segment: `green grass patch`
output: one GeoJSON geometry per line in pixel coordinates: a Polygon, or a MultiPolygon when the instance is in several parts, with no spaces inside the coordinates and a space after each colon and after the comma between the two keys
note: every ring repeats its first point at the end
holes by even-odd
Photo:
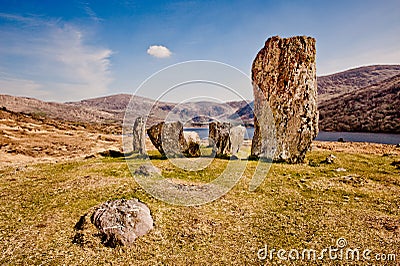
{"type": "MultiPolygon", "coordinates": [[[[276,249],[298,249],[311,248],[319,250],[335,245],[336,238],[345,237],[350,248],[370,249],[375,253],[396,253],[397,261],[389,265],[396,265],[400,260],[400,179],[399,170],[390,165],[394,157],[333,153],[337,157],[334,164],[320,164],[330,153],[313,151],[307,155],[307,160],[315,162],[295,165],[281,163],[273,164],[264,181],[253,193],[248,190],[248,185],[257,166],[257,161],[237,161],[247,165],[243,176],[233,189],[220,198],[208,204],[190,207],[174,206],[155,199],[136,183],[124,158],[100,158],[60,163],[30,165],[21,170],[11,167],[0,169],[0,244],[1,248],[0,263],[7,265],[61,265],[202,265],[223,264],[258,265],[262,264],[311,265],[337,265],[338,261],[281,261],[277,259],[260,261],[257,257],[257,251],[266,245],[276,249]],[[83,248],[72,243],[75,224],[88,209],[110,199],[129,199],[134,197],[145,202],[152,211],[155,227],[149,234],[138,239],[133,247],[112,249],[100,246],[83,248]],[[336,168],[343,168],[347,171],[337,172],[336,168]]],[[[219,176],[228,164],[228,160],[215,159],[204,169],[197,171],[182,170],[170,161],[159,157],[155,151],[152,155],[152,163],[162,170],[164,177],[184,182],[207,183],[219,176]]],[[[138,168],[143,160],[129,159],[133,166],[138,168]]]]}

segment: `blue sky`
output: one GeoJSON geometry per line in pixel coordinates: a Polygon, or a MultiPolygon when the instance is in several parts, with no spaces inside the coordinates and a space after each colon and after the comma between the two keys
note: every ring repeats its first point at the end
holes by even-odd
{"type": "MultiPolygon", "coordinates": [[[[71,101],[118,93],[134,93],[143,81],[156,72],[170,65],[190,60],[213,60],[228,64],[249,75],[253,59],[268,37],[276,35],[283,37],[298,35],[314,36],[317,40],[317,71],[319,76],[363,65],[378,64],[400,64],[400,1],[394,1],[206,1],[76,1],[11,1],[0,0],[0,93],[57,101],[71,101]]],[[[141,95],[156,98],[162,88],[156,86],[141,90],[141,95]]],[[[214,97],[229,100],[236,98],[228,96],[222,91],[216,91],[214,97]]],[[[242,95],[246,98],[251,98],[251,89],[243,88],[242,95]]],[[[183,89],[181,97],[186,97],[183,89]]]]}

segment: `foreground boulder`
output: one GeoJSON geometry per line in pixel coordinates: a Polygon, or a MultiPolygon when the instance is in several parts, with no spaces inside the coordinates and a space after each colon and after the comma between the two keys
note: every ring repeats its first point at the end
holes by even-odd
{"type": "Polygon", "coordinates": [[[231,124],[227,122],[211,122],[209,125],[209,134],[208,141],[209,139],[209,144],[213,149],[213,154],[217,157],[223,157],[227,155],[229,153],[231,149],[230,134],[231,124]]]}
{"type": "Polygon", "coordinates": [[[145,141],[146,137],[145,124],[143,117],[137,117],[134,124],[133,129],[133,151],[134,153],[138,153],[139,155],[143,155],[146,153],[145,148],[145,141]]]}
{"type": "Polygon", "coordinates": [[[95,245],[96,240],[96,236],[100,237],[102,244],[109,247],[124,246],[129,246],[133,244],[136,238],[144,235],[153,228],[153,220],[151,216],[149,208],[144,204],[135,199],[130,200],[120,199],[121,200],[108,201],[93,209],[81,217],[79,221],[75,226],[76,234],[74,238],[74,242],[83,246],[91,245],[95,245]]]}
{"type": "Polygon", "coordinates": [[[272,154],[266,150],[272,147],[274,151],[273,160],[291,163],[299,163],[304,161],[305,155],[310,146],[313,139],[317,136],[318,129],[316,65],[316,59],[315,38],[301,36],[289,38],[282,38],[275,36],[267,40],[264,47],[259,51],[252,65],[252,76],[254,96],[254,111],[255,117],[254,122],[255,130],[252,144],[251,157],[262,157],[272,154]]]}

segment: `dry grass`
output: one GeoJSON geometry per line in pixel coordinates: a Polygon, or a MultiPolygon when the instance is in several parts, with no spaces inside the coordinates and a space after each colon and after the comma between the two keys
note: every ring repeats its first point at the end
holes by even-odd
{"type": "MultiPolygon", "coordinates": [[[[190,207],[173,206],[154,199],[135,183],[124,159],[97,158],[67,162],[30,165],[21,168],[7,167],[0,170],[0,246],[2,251],[0,263],[7,265],[206,265],[218,264],[223,265],[237,264],[241,265],[280,264],[278,259],[259,261],[256,252],[266,244],[274,249],[311,248],[319,250],[335,245],[336,238],[345,237],[351,248],[370,249],[375,253],[396,253],[397,259],[392,265],[400,262],[400,179],[399,170],[389,164],[399,157],[368,154],[352,154],[341,152],[333,152],[337,157],[335,165],[319,164],[331,151],[318,150],[308,154],[307,159],[315,163],[297,165],[273,164],[266,179],[256,191],[250,192],[247,187],[257,162],[249,162],[244,176],[230,192],[214,202],[202,206],[190,207]],[[133,247],[112,249],[103,247],[100,243],[89,247],[82,247],[72,243],[75,224],[88,209],[107,200],[137,197],[150,207],[156,227],[149,234],[138,239],[133,247]],[[346,172],[334,171],[340,167],[345,168],[346,172]]],[[[178,171],[166,160],[154,159],[154,164],[161,168],[167,177],[199,182],[207,181],[226,165],[226,161],[217,159],[205,170],[198,173],[178,171]]],[[[315,266],[316,261],[285,261],[286,265],[310,264],[315,266]]],[[[337,265],[328,259],[317,263],[327,265],[337,265]]]]}

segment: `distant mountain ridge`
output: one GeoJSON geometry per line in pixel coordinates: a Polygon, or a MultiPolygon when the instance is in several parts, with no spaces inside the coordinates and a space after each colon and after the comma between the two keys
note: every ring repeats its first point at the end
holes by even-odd
{"type": "MultiPolygon", "coordinates": [[[[377,132],[400,133],[399,122],[400,112],[399,91],[400,65],[378,65],[357,68],[326,76],[318,77],[318,95],[320,118],[319,126],[321,131],[358,131],[377,132]]],[[[168,115],[169,119],[178,119],[191,122],[195,125],[201,125],[215,119],[242,119],[244,124],[251,126],[253,122],[253,102],[240,101],[223,103],[207,102],[189,102],[181,104],[162,102],[155,104],[154,100],[148,98],[126,94],[117,94],[109,96],[87,99],[81,101],[64,103],[46,102],[31,98],[0,95],[0,107],[4,107],[15,112],[21,112],[70,121],[90,122],[121,125],[125,115],[125,111],[132,97],[131,107],[129,111],[132,116],[148,116],[150,124],[161,121],[168,115]]]]}
{"type": "Polygon", "coordinates": [[[60,119],[68,121],[89,122],[108,124],[122,124],[126,110],[131,101],[129,112],[130,116],[147,116],[150,125],[161,121],[166,117],[171,120],[178,120],[191,122],[191,119],[197,117],[201,114],[204,118],[209,117],[216,119],[225,119],[235,112],[238,108],[245,105],[246,101],[236,101],[224,103],[206,102],[188,102],[180,104],[164,102],[157,102],[148,98],[126,94],[118,94],[114,95],[83,100],[75,102],[58,103],[54,102],[47,102],[32,98],[6,95],[0,95],[0,107],[4,107],[15,112],[19,112],[33,114],[37,116],[48,117],[54,119],[60,119]]]}

